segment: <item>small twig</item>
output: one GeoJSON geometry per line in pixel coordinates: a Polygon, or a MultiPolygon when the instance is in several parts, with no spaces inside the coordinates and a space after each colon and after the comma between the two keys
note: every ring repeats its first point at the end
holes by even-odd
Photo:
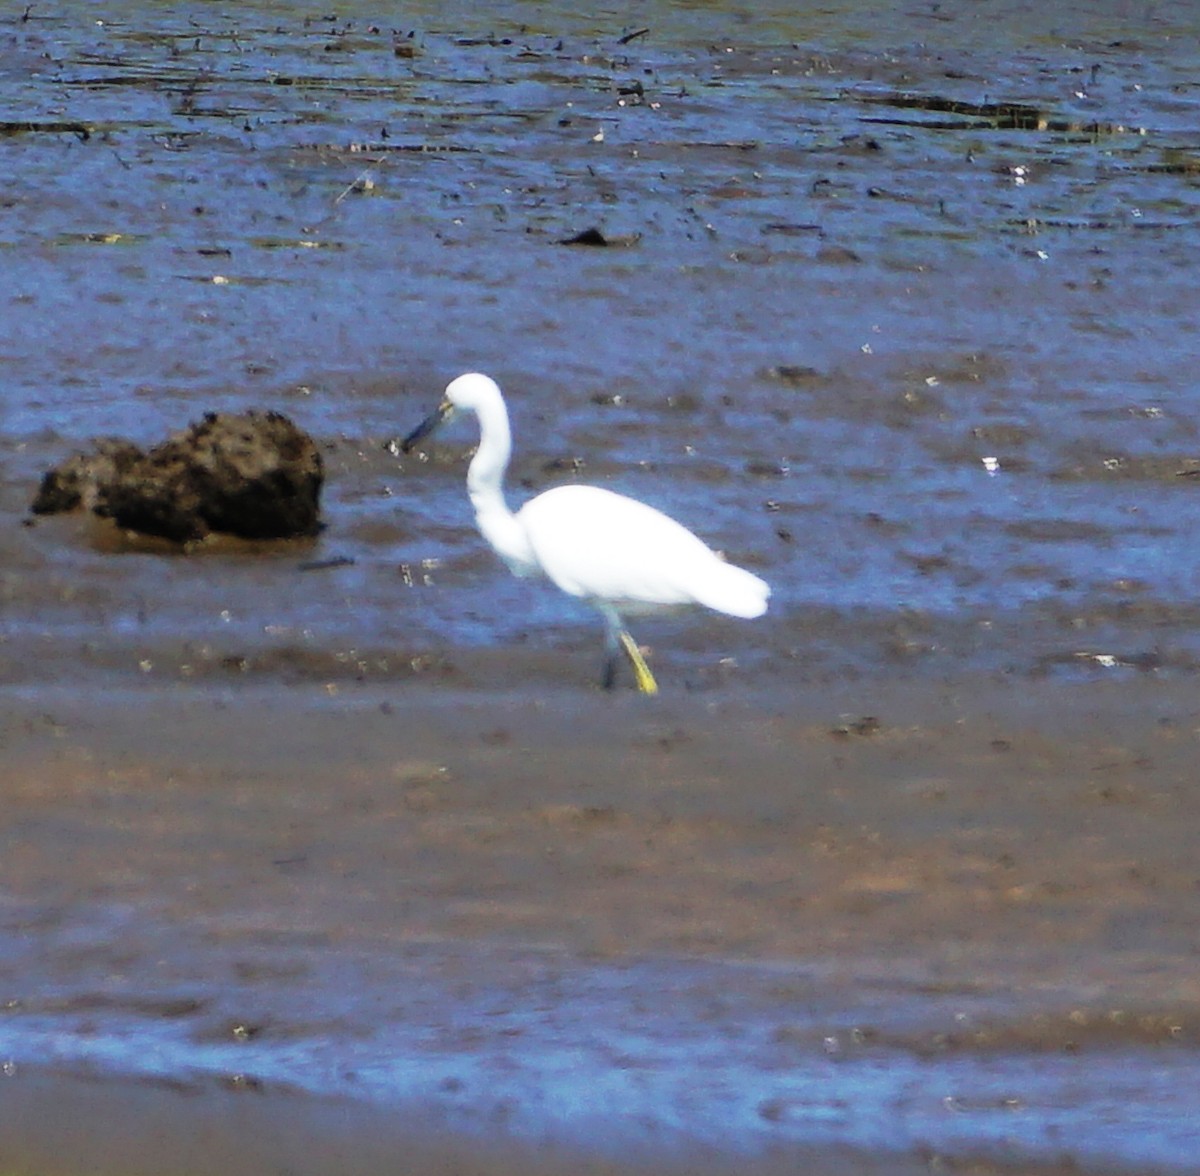
{"type": "Polygon", "coordinates": [[[622,45],[626,45],[638,38],[648,34],[650,31],[650,27],[644,27],[621,36],[618,40],[618,44],[622,45]]]}
{"type": "Polygon", "coordinates": [[[336,556],[331,558],[308,561],[297,565],[297,571],[301,572],[324,571],[354,565],[356,561],[352,557],[336,556]]]}
{"type": "Polygon", "coordinates": [[[375,185],[371,177],[374,168],[367,168],[358,175],[335,199],[334,204],[339,205],[353,190],[367,190],[375,185]]]}

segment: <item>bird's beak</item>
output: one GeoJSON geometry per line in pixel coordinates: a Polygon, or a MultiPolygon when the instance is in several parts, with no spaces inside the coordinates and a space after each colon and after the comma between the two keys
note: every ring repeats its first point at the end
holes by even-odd
{"type": "Polygon", "coordinates": [[[400,444],[401,451],[407,454],[424,439],[434,432],[437,428],[453,415],[454,407],[449,400],[443,400],[436,410],[431,414],[408,435],[400,444]]]}

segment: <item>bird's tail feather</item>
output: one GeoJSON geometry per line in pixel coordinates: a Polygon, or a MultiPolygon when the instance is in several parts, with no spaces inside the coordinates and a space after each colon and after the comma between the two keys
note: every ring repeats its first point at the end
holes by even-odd
{"type": "Polygon", "coordinates": [[[755,618],[766,612],[770,589],[769,585],[755,574],[734,565],[718,562],[697,591],[694,587],[696,601],[701,604],[718,612],[741,618],[755,618]]]}

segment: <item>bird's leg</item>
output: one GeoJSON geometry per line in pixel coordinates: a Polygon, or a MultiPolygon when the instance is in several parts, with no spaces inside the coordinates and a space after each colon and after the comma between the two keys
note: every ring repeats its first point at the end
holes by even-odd
{"type": "Polygon", "coordinates": [[[606,625],[606,659],[602,682],[605,690],[611,690],[615,684],[618,663],[622,650],[628,658],[634,671],[636,685],[639,692],[651,695],[658,693],[657,684],[645,660],[632,637],[624,627],[620,615],[614,607],[606,603],[598,603],[597,607],[604,617],[606,625]]]}
{"type": "Polygon", "coordinates": [[[622,631],[619,618],[615,613],[607,609],[601,609],[606,623],[605,642],[605,660],[602,678],[602,686],[607,692],[615,688],[621,648],[620,635],[622,631]]]}
{"type": "Polygon", "coordinates": [[[626,630],[621,629],[618,636],[621,646],[628,657],[633,668],[637,687],[640,692],[650,695],[655,695],[658,691],[657,684],[645,660],[632,636],[626,630]]]}
{"type": "Polygon", "coordinates": [[[615,688],[619,655],[616,651],[606,651],[606,655],[602,677],[602,688],[608,692],[615,688]]]}

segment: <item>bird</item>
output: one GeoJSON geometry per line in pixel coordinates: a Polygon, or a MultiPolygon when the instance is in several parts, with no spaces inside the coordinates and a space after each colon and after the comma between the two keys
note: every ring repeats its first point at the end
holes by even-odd
{"type": "Polygon", "coordinates": [[[765,613],[771,587],[754,573],[727,562],[686,527],[645,503],[601,487],[577,484],[558,486],[536,495],[513,514],[505,500],[503,485],[513,446],[508,410],[499,385],[487,375],[471,371],[449,382],[439,406],[400,443],[406,455],[441,426],[462,414],[475,414],[481,436],[467,473],[467,490],[480,534],[517,577],[544,576],[566,594],[584,600],[599,610],[605,624],[605,657],[602,684],[607,691],[615,687],[621,653],[630,661],[638,692],[656,695],[659,686],[625,623],[624,616],[698,605],[738,618],[755,618],[765,613]]]}

